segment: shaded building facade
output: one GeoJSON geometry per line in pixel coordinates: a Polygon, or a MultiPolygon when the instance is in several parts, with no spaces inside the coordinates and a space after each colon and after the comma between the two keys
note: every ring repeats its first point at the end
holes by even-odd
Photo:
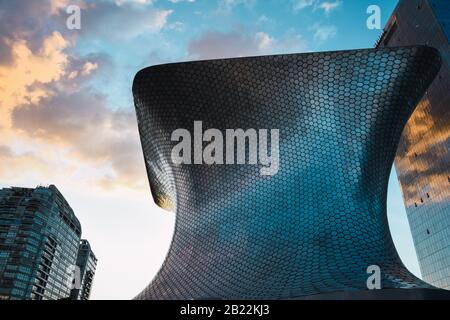
{"type": "Polygon", "coordinates": [[[73,211],[61,193],[53,184],[48,187],[26,188],[15,187],[0,189],[0,299],[9,300],[46,300],[69,299],[73,284],[73,267],[77,261],[81,232],[81,226],[73,211]]]}
{"type": "Polygon", "coordinates": [[[88,300],[92,289],[93,281],[96,269],[97,263],[97,259],[94,253],[91,248],[90,244],[87,240],[83,239],[80,242],[76,264],[77,268],[78,266],[80,287],[72,289],[71,294],[71,299],[76,300],[88,300]]]}
{"type": "MultiPolygon", "coordinates": [[[[382,289],[397,289],[405,295],[416,290],[433,290],[431,286],[411,274],[402,264],[391,238],[386,215],[386,201],[388,181],[398,144],[405,124],[440,68],[440,58],[437,50],[424,46],[403,47],[211,60],[153,66],[140,71],[134,79],[133,90],[140,136],[153,199],[159,206],[176,212],[176,225],[171,247],[161,269],[147,288],[138,295],[136,299],[287,299],[334,293],[367,293],[368,268],[375,265],[381,270],[380,279],[382,289]],[[204,130],[214,129],[210,134],[234,129],[251,130],[279,129],[279,169],[273,176],[260,175],[261,164],[225,164],[220,158],[223,154],[217,149],[219,159],[209,164],[175,164],[172,157],[174,148],[173,133],[181,128],[183,132],[194,133],[196,121],[202,121],[204,130]]],[[[203,157],[217,138],[206,138],[206,130],[203,139],[204,154],[194,152],[194,156],[203,157]]],[[[247,158],[255,154],[244,146],[247,158]]]]}
{"type": "Polygon", "coordinates": [[[450,290],[450,42],[450,0],[401,0],[388,22],[380,39],[377,44],[378,47],[390,47],[410,45],[427,45],[439,49],[442,59],[442,68],[416,109],[407,124],[400,142],[395,161],[395,165],[402,191],[414,243],[423,279],[436,286],[450,290]]]}

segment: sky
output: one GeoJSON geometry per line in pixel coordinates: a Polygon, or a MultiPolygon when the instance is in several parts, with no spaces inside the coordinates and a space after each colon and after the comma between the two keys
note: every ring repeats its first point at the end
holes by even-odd
{"type": "MultiPolygon", "coordinates": [[[[91,299],[130,299],[146,287],[161,266],[169,247],[175,224],[175,215],[158,208],[152,201],[139,139],[131,91],[133,77],[141,68],[162,63],[202,59],[256,55],[365,48],[373,47],[382,30],[371,30],[366,26],[368,5],[379,5],[383,27],[398,0],[105,0],[101,1],[71,0],[0,0],[0,187],[19,186],[28,187],[55,184],[67,199],[82,224],[82,237],[89,240],[99,261],[91,299]],[[66,11],[69,5],[77,5],[81,10],[81,29],[70,30],[66,24],[69,15],[66,11]]],[[[393,171],[389,184],[388,217],[395,244],[405,265],[419,277],[420,273],[397,179],[393,171]]]]}

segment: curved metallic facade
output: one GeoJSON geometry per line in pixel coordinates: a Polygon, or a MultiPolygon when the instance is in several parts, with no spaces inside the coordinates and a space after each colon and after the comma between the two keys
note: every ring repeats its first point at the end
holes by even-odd
{"type": "Polygon", "coordinates": [[[367,266],[374,265],[381,267],[382,288],[431,288],[406,270],[399,258],[390,235],[386,214],[386,196],[389,175],[403,127],[441,66],[439,54],[434,48],[412,47],[285,55],[203,61],[155,66],[140,71],[136,76],[133,87],[140,134],[152,192],[157,205],[176,211],[176,225],[172,244],[163,266],[153,281],[137,298],[146,299],[284,299],[337,291],[366,290],[367,266]],[[171,161],[171,135],[174,130],[184,128],[192,132],[194,121],[202,120],[204,128],[226,129],[231,128],[276,128],[280,130],[280,164],[278,174],[271,176],[260,176],[258,165],[173,165],[171,161]]]}

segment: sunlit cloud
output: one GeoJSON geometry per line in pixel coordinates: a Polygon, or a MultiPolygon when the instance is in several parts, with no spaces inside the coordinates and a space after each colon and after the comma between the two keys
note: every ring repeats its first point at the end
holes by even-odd
{"type": "Polygon", "coordinates": [[[58,32],[54,32],[44,40],[41,48],[34,54],[25,41],[15,41],[11,43],[13,60],[12,64],[0,65],[0,112],[1,118],[0,122],[3,126],[10,127],[10,119],[9,114],[14,107],[38,102],[42,99],[53,95],[52,91],[44,88],[40,85],[58,81],[65,73],[65,69],[68,64],[68,57],[64,50],[70,45],[58,32]]]}
{"type": "MultiPolygon", "coordinates": [[[[90,6],[83,0],[47,0],[43,0],[44,4],[47,1],[49,2],[50,9],[49,12],[50,15],[60,15],[65,12],[68,7],[72,5],[76,5],[82,9],[86,9],[90,6]]],[[[42,3],[42,0],[38,1],[42,3]]]]}
{"type": "Polygon", "coordinates": [[[104,96],[93,94],[84,89],[83,91],[67,95],[62,94],[42,100],[38,103],[21,106],[13,111],[13,128],[23,134],[42,143],[52,144],[65,151],[70,159],[83,163],[89,163],[100,168],[111,167],[113,180],[109,184],[111,188],[113,181],[116,187],[136,187],[145,185],[145,178],[143,174],[143,162],[141,158],[135,115],[131,110],[112,110],[108,108],[104,96]]]}
{"type": "Polygon", "coordinates": [[[19,153],[14,152],[9,146],[0,145],[0,176],[2,179],[7,181],[11,179],[25,179],[31,175],[35,174],[37,172],[49,175],[52,170],[47,161],[38,157],[37,155],[31,152],[19,153]]]}
{"type": "MultiPolygon", "coordinates": [[[[66,36],[67,30],[59,31],[49,31],[48,35],[35,36],[36,32],[42,33],[47,19],[50,24],[57,23],[50,16],[62,16],[68,2],[63,0],[44,1],[46,15],[34,21],[40,30],[35,30],[31,27],[24,30],[18,23],[17,29],[11,28],[1,34],[5,52],[10,52],[11,58],[7,61],[0,62],[0,103],[1,159],[0,178],[5,181],[14,176],[35,175],[51,182],[56,171],[47,169],[57,167],[64,171],[69,167],[75,170],[87,166],[97,169],[98,174],[91,183],[102,188],[144,188],[147,184],[133,107],[127,105],[120,109],[111,107],[102,94],[87,83],[98,74],[102,74],[109,63],[102,54],[82,56],[73,52],[79,38],[66,36]],[[58,150],[58,156],[53,158],[46,154],[50,150],[58,150]],[[15,151],[18,144],[34,151],[15,151]]],[[[128,15],[132,22],[122,29],[129,36],[133,36],[133,31],[142,28],[140,32],[158,32],[166,23],[166,19],[170,14],[171,10],[160,10],[150,7],[144,11],[134,6],[140,4],[152,5],[149,1],[100,2],[87,6],[82,1],[70,2],[83,5],[86,22],[94,31],[100,31],[92,23],[107,23],[106,27],[114,29],[111,24],[120,12],[128,15]],[[97,15],[95,19],[88,19],[90,15],[97,15]]],[[[23,12],[32,12],[35,8],[33,4],[28,2],[20,7],[23,12]]],[[[81,175],[77,179],[82,183],[93,178],[81,175]]],[[[0,10],[4,12],[8,6],[3,6],[0,10]]],[[[7,3],[11,9],[15,8],[13,4],[7,3]]]]}
{"type": "Polygon", "coordinates": [[[83,75],[89,75],[90,73],[98,68],[98,64],[97,63],[93,63],[88,61],[83,66],[81,73],[83,75]]]}

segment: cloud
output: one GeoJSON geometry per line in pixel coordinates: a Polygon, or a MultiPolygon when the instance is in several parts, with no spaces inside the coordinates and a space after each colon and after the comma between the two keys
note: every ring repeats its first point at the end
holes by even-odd
{"type": "Polygon", "coordinates": [[[69,56],[70,43],[58,32],[54,32],[43,39],[41,46],[34,52],[30,49],[26,40],[18,40],[11,43],[12,61],[8,64],[0,65],[0,127],[7,128],[11,127],[10,115],[15,108],[27,105],[37,105],[43,99],[49,98],[60,92],[73,92],[79,90],[80,84],[90,78],[99,67],[99,63],[107,64],[107,59],[100,55],[91,55],[79,58],[73,54],[69,56]]]}
{"type": "Polygon", "coordinates": [[[229,14],[235,7],[239,6],[243,6],[247,8],[251,8],[256,4],[256,0],[219,0],[218,9],[215,11],[220,14],[229,14]]]}
{"type": "Polygon", "coordinates": [[[9,126],[9,112],[15,107],[20,104],[36,103],[42,99],[53,95],[53,91],[41,85],[50,83],[58,80],[65,75],[65,69],[68,65],[69,59],[65,50],[70,45],[58,32],[54,32],[43,40],[42,47],[36,52],[32,52],[26,41],[22,40],[12,41],[10,45],[12,54],[12,63],[0,66],[0,114],[2,119],[0,123],[7,127],[9,126]]]}
{"type": "Polygon", "coordinates": [[[166,25],[166,20],[172,11],[153,8],[150,1],[103,1],[86,5],[80,1],[69,1],[83,6],[82,29],[89,27],[90,34],[77,33],[71,35],[65,27],[67,0],[22,1],[0,1],[0,52],[4,55],[0,59],[0,128],[2,136],[0,176],[5,179],[21,175],[26,172],[30,177],[35,174],[50,180],[54,177],[48,168],[84,167],[97,173],[94,182],[103,187],[137,188],[147,184],[135,117],[133,108],[111,110],[108,101],[90,86],[89,80],[99,81],[107,68],[109,75],[115,69],[111,59],[103,53],[80,55],[73,49],[79,40],[89,40],[104,33],[112,34],[111,30],[119,30],[129,37],[134,37],[147,32],[157,32],[166,25]],[[17,145],[34,151],[16,153],[17,145]],[[58,159],[45,153],[50,150],[58,150],[58,159]]]}
{"type": "MultiPolygon", "coordinates": [[[[33,52],[37,51],[42,46],[42,42],[55,30],[59,30],[59,32],[67,41],[69,32],[65,26],[65,20],[66,16],[61,14],[66,7],[69,1],[61,0],[20,1],[0,0],[0,64],[7,64],[12,62],[12,45],[20,41],[24,41],[29,49],[33,52]]],[[[81,0],[70,0],[70,4],[76,4],[85,7],[81,0]]]]}
{"type": "Polygon", "coordinates": [[[110,186],[142,187],[145,183],[143,164],[135,116],[132,110],[110,110],[107,106],[107,100],[102,96],[85,90],[67,95],[61,94],[42,100],[38,103],[21,106],[13,111],[13,127],[23,134],[42,143],[54,146],[66,152],[69,159],[75,159],[82,163],[89,163],[100,168],[107,167],[111,169],[112,174],[108,176],[110,186]]]}
{"type": "Polygon", "coordinates": [[[10,46],[10,40],[2,36],[0,36],[0,64],[9,64],[12,60],[12,54],[10,46]]]}
{"type": "Polygon", "coordinates": [[[325,13],[329,14],[332,11],[339,7],[342,3],[343,2],[339,0],[335,0],[337,1],[331,2],[325,1],[319,5],[319,8],[325,11],[325,13]]]}
{"type": "Polygon", "coordinates": [[[81,72],[82,75],[88,75],[92,72],[98,68],[98,64],[97,63],[93,63],[88,61],[84,64],[82,69],[81,72]]]}
{"type": "Polygon", "coordinates": [[[144,3],[146,5],[136,5],[136,1],[123,1],[118,4],[113,2],[99,2],[94,4],[83,12],[82,23],[80,33],[84,39],[93,39],[100,38],[104,40],[128,40],[147,33],[157,33],[163,29],[166,25],[169,17],[172,14],[173,10],[158,9],[150,5],[152,2],[144,3]]]}
{"type": "Polygon", "coordinates": [[[66,9],[69,5],[78,4],[81,2],[75,3],[73,1],[67,0],[50,0],[50,14],[52,15],[56,15],[60,14],[61,11],[66,9]]]}
{"type": "Polygon", "coordinates": [[[314,40],[320,43],[324,42],[336,36],[337,32],[337,30],[336,26],[332,25],[325,25],[315,24],[311,29],[313,32],[313,36],[314,40]]]}
{"type": "Polygon", "coordinates": [[[121,6],[129,4],[138,5],[149,5],[153,4],[154,1],[152,0],[116,0],[115,3],[117,6],[121,6]]]}
{"type": "Polygon", "coordinates": [[[175,30],[176,31],[181,32],[185,30],[185,24],[182,22],[178,21],[167,25],[167,29],[171,30],[175,30]]]}
{"type": "Polygon", "coordinates": [[[336,0],[333,2],[329,1],[319,2],[319,0],[293,0],[293,8],[294,12],[297,12],[305,9],[310,7],[314,10],[320,9],[323,10],[326,14],[330,14],[329,13],[337,8],[342,5],[342,1],[340,0],[336,0]]]}
{"type": "Polygon", "coordinates": [[[109,56],[102,54],[90,54],[79,57],[72,53],[69,60],[69,63],[65,70],[65,75],[57,81],[42,86],[48,90],[59,93],[70,94],[81,90],[85,87],[89,85],[90,80],[95,79],[98,81],[101,79],[102,83],[106,83],[114,72],[114,66],[109,56]]]}
{"type": "Polygon", "coordinates": [[[274,21],[265,15],[262,15],[257,19],[256,24],[257,25],[263,25],[274,24],[274,21]]]}
{"type": "Polygon", "coordinates": [[[228,32],[210,31],[191,41],[188,46],[189,55],[194,59],[208,59],[234,57],[248,56],[277,53],[288,53],[305,51],[307,46],[301,35],[290,35],[277,39],[264,32],[248,33],[237,30],[228,32]]]}
{"type": "Polygon", "coordinates": [[[191,3],[195,2],[195,0],[167,0],[172,3],[177,3],[186,2],[191,3]]]}
{"type": "Polygon", "coordinates": [[[294,0],[293,3],[293,10],[295,11],[299,11],[305,9],[305,8],[310,7],[316,4],[317,2],[317,0],[294,0]]]}
{"type": "Polygon", "coordinates": [[[40,158],[35,154],[31,152],[17,153],[12,150],[9,146],[0,145],[0,176],[3,181],[11,179],[17,179],[28,178],[32,174],[38,171],[45,174],[50,174],[51,170],[48,162],[40,158]]]}

